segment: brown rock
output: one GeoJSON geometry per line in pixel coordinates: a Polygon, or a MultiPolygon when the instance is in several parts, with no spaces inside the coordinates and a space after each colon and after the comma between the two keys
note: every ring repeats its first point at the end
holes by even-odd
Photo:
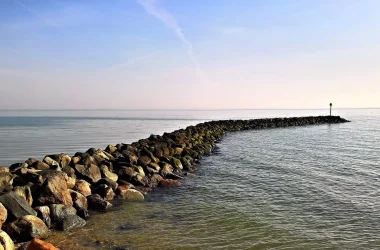
{"type": "Polygon", "coordinates": [[[93,184],[100,180],[101,178],[101,173],[99,167],[93,164],[87,165],[80,165],[78,164],[74,167],[77,172],[78,177],[80,177],[93,184]]]}
{"type": "Polygon", "coordinates": [[[49,233],[48,229],[44,222],[39,218],[35,216],[31,215],[27,215],[18,220],[13,222],[9,224],[5,227],[5,231],[8,233],[11,238],[17,241],[23,242],[26,241],[31,240],[34,238],[47,238],[49,233]]]}
{"type": "Polygon", "coordinates": [[[0,229],[2,228],[2,224],[3,225],[7,218],[7,213],[8,215],[6,208],[2,205],[4,204],[0,203],[0,229]]]}
{"type": "Polygon", "coordinates": [[[78,209],[76,210],[82,210],[80,209],[87,210],[88,208],[88,203],[86,197],[82,194],[78,192],[73,190],[69,190],[70,193],[74,204],[74,208],[78,209]]]}
{"type": "Polygon", "coordinates": [[[159,183],[159,186],[167,187],[168,186],[179,185],[180,183],[179,181],[175,180],[166,179],[162,179],[159,183]]]}
{"type": "Polygon", "coordinates": [[[54,171],[56,173],[51,173],[47,178],[42,186],[38,197],[38,201],[43,205],[54,204],[62,204],[70,206],[74,205],[73,204],[72,199],[67,187],[67,182],[68,178],[66,173],[62,172],[54,171]]]}
{"type": "Polygon", "coordinates": [[[89,183],[83,180],[78,180],[75,185],[73,189],[74,190],[80,193],[86,197],[92,194],[91,190],[90,185],[89,183]]]}
{"type": "Polygon", "coordinates": [[[13,241],[8,234],[4,231],[1,231],[0,229],[0,246],[5,250],[14,250],[15,248],[13,241]]]}

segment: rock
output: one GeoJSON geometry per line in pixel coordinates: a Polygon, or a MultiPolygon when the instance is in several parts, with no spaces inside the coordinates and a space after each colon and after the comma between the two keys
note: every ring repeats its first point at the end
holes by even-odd
{"type": "Polygon", "coordinates": [[[160,179],[159,186],[167,187],[168,186],[179,185],[180,183],[179,181],[175,180],[166,179],[162,179],[161,181],[160,179]]]}
{"type": "Polygon", "coordinates": [[[4,231],[1,231],[0,229],[0,247],[1,245],[4,250],[14,250],[15,248],[13,241],[8,234],[4,231]]]}
{"type": "Polygon", "coordinates": [[[8,217],[11,217],[11,219],[18,219],[23,217],[27,215],[32,215],[36,216],[37,215],[36,211],[33,210],[27,202],[27,201],[15,193],[14,192],[10,192],[1,196],[0,197],[0,201],[7,210],[8,212],[8,217]]]}
{"type": "Polygon", "coordinates": [[[65,154],[61,156],[60,161],[61,162],[59,162],[62,168],[69,166],[69,165],[71,161],[71,157],[68,155],[65,154]]]}
{"type": "Polygon", "coordinates": [[[5,173],[0,173],[0,186],[12,186],[13,182],[13,176],[12,174],[8,172],[3,172],[5,173]]]}
{"type": "Polygon", "coordinates": [[[70,193],[73,201],[74,207],[75,208],[78,210],[83,209],[83,210],[87,210],[88,208],[88,203],[86,197],[82,194],[78,192],[73,190],[69,190],[70,193]]]}
{"type": "Polygon", "coordinates": [[[50,208],[47,206],[39,206],[34,208],[34,209],[37,213],[37,217],[39,217],[45,224],[49,229],[51,226],[50,208]]]}
{"type": "Polygon", "coordinates": [[[134,189],[126,188],[124,187],[126,186],[119,186],[118,189],[118,193],[123,199],[131,201],[140,201],[144,200],[144,195],[140,192],[134,189]]]}
{"type": "Polygon", "coordinates": [[[80,217],[76,215],[70,215],[66,217],[58,224],[58,229],[67,232],[65,231],[69,231],[74,228],[86,226],[86,221],[80,217]]]}
{"type": "Polygon", "coordinates": [[[78,164],[74,167],[77,172],[77,175],[81,178],[93,184],[100,180],[101,178],[101,173],[99,167],[93,164],[87,165],[80,165],[78,164]]]}
{"type": "Polygon", "coordinates": [[[47,163],[39,161],[37,161],[33,163],[32,168],[36,169],[37,170],[46,170],[50,169],[50,167],[47,163]]]}
{"type": "Polygon", "coordinates": [[[4,204],[0,203],[0,228],[1,230],[2,226],[6,220],[7,218],[8,213],[6,209],[3,205],[4,204]]]}
{"type": "Polygon", "coordinates": [[[62,204],[70,206],[74,205],[73,204],[72,199],[67,187],[67,183],[68,177],[66,173],[62,172],[54,171],[49,171],[51,172],[45,181],[41,188],[38,198],[38,202],[43,205],[56,204],[62,204]]]}
{"type": "Polygon", "coordinates": [[[115,182],[117,182],[118,178],[118,175],[109,171],[108,167],[104,165],[103,164],[100,168],[101,174],[103,178],[108,178],[114,181],[115,182]]]}
{"type": "Polygon", "coordinates": [[[39,238],[43,239],[48,237],[49,231],[47,227],[43,221],[37,217],[32,215],[27,215],[9,224],[5,227],[5,231],[9,234],[10,237],[16,241],[21,242],[23,242],[31,240],[34,238],[39,238]]]}
{"type": "Polygon", "coordinates": [[[75,158],[74,156],[71,160],[71,164],[75,166],[77,164],[81,161],[81,157],[77,156],[75,158]]]}
{"type": "Polygon", "coordinates": [[[74,190],[80,193],[86,197],[92,194],[91,190],[90,185],[89,183],[83,180],[78,180],[75,185],[73,189],[74,190]]]}
{"type": "Polygon", "coordinates": [[[183,166],[180,160],[174,157],[173,156],[172,161],[173,165],[176,169],[181,170],[183,170],[183,166]]]}
{"type": "Polygon", "coordinates": [[[95,188],[94,193],[99,194],[101,197],[107,201],[110,201],[114,199],[115,194],[112,188],[106,185],[106,184],[102,184],[95,188]]]}
{"type": "Polygon", "coordinates": [[[108,186],[109,186],[115,191],[118,186],[118,183],[108,178],[104,178],[100,179],[96,184],[98,185],[105,184],[108,186]]]}
{"type": "Polygon", "coordinates": [[[105,150],[106,151],[112,154],[116,151],[117,151],[117,147],[116,147],[112,145],[108,145],[105,150]]]}
{"type": "Polygon", "coordinates": [[[15,186],[13,190],[16,194],[20,196],[26,200],[31,207],[33,203],[33,201],[32,193],[30,187],[30,186],[15,186]]]}
{"type": "Polygon", "coordinates": [[[12,164],[9,168],[9,170],[11,173],[18,170],[19,169],[24,168],[28,168],[28,164],[24,163],[14,163],[16,164],[12,164]]]}
{"type": "Polygon", "coordinates": [[[163,178],[163,177],[158,174],[153,174],[150,178],[150,182],[153,187],[158,186],[160,182],[163,178]]]}
{"type": "Polygon", "coordinates": [[[70,206],[66,206],[62,204],[51,204],[50,206],[49,204],[50,212],[51,210],[50,215],[54,223],[55,222],[59,222],[63,220],[66,217],[70,215],[76,215],[77,213],[76,209],[74,207],[70,206]]]}
{"type": "Polygon", "coordinates": [[[43,241],[37,238],[34,238],[29,244],[26,250],[61,250],[55,247],[51,244],[43,241]]]}
{"type": "Polygon", "coordinates": [[[89,213],[88,210],[80,209],[77,211],[77,215],[84,219],[87,219],[89,217],[89,213]]]}
{"type": "Polygon", "coordinates": [[[44,162],[54,169],[59,169],[60,167],[59,163],[51,158],[52,157],[47,156],[43,159],[43,163],[44,162]]]}
{"type": "Polygon", "coordinates": [[[9,173],[9,168],[8,167],[0,166],[0,173],[9,173]]]}
{"type": "Polygon", "coordinates": [[[151,159],[149,156],[143,155],[144,156],[140,156],[138,159],[138,162],[142,164],[144,166],[150,165],[148,164],[151,163],[152,160],[151,159]]]}
{"type": "Polygon", "coordinates": [[[93,194],[87,197],[89,208],[95,210],[103,211],[105,212],[107,210],[111,207],[112,207],[112,204],[104,200],[100,195],[96,194],[93,194]]]}

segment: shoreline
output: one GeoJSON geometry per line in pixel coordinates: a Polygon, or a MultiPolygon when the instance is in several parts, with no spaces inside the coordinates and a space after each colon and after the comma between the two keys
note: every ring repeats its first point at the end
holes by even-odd
{"type": "MultiPolygon", "coordinates": [[[[47,239],[50,228],[69,232],[72,228],[84,226],[88,217],[88,210],[105,211],[112,206],[111,201],[115,199],[121,199],[129,201],[141,201],[154,187],[178,185],[188,172],[197,171],[195,164],[200,161],[203,156],[210,154],[215,145],[223,136],[226,132],[324,124],[344,123],[348,121],[337,116],[319,116],[312,117],[279,118],[244,120],[226,120],[205,122],[169,133],[165,133],[161,136],[152,135],[148,138],[129,144],[110,145],[104,150],[91,148],[84,153],[79,152],[72,156],[64,154],[56,154],[47,156],[41,161],[34,159],[29,159],[23,163],[12,164],[9,168],[0,167],[0,181],[1,185],[0,206],[0,225],[4,232],[0,231],[0,242],[6,250],[12,248],[13,241],[20,242],[27,242],[35,238],[47,239]]],[[[35,239],[30,245],[37,244],[35,239]]]]}

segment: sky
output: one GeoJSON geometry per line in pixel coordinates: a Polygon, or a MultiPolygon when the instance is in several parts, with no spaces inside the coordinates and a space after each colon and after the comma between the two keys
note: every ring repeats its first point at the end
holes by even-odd
{"type": "Polygon", "coordinates": [[[0,109],[229,109],[324,108],[332,101],[335,107],[347,108],[380,107],[380,1],[374,0],[221,0],[0,0],[0,109]]]}

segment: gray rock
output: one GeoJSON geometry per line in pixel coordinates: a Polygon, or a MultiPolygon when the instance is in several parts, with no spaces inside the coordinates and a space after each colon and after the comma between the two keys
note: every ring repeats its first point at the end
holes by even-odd
{"type": "Polygon", "coordinates": [[[76,215],[70,215],[66,217],[58,224],[58,229],[64,231],[69,231],[73,229],[73,228],[82,227],[86,225],[86,221],[80,217],[76,215]]]}
{"type": "Polygon", "coordinates": [[[67,206],[60,204],[51,204],[50,206],[49,204],[50,211],[50,215],[54,223],[55,222],[59,222],[63,220],[66,217],[70,215],[76,215],[77,213],[76,209],[75,208],[71,206],[67,206]]]}
{"type": "Polygon", "coordinates": [[[27,203],[27,201],[18,195],[14,192],[10,192],[1,196],[0,197],[0,201],[8,211],[8,216],[10,216],[15,219],[18,219],[23,217],[27,215],[32,215],[36,216],[37,212],[33,210],[31,206],[27,203]]]}

